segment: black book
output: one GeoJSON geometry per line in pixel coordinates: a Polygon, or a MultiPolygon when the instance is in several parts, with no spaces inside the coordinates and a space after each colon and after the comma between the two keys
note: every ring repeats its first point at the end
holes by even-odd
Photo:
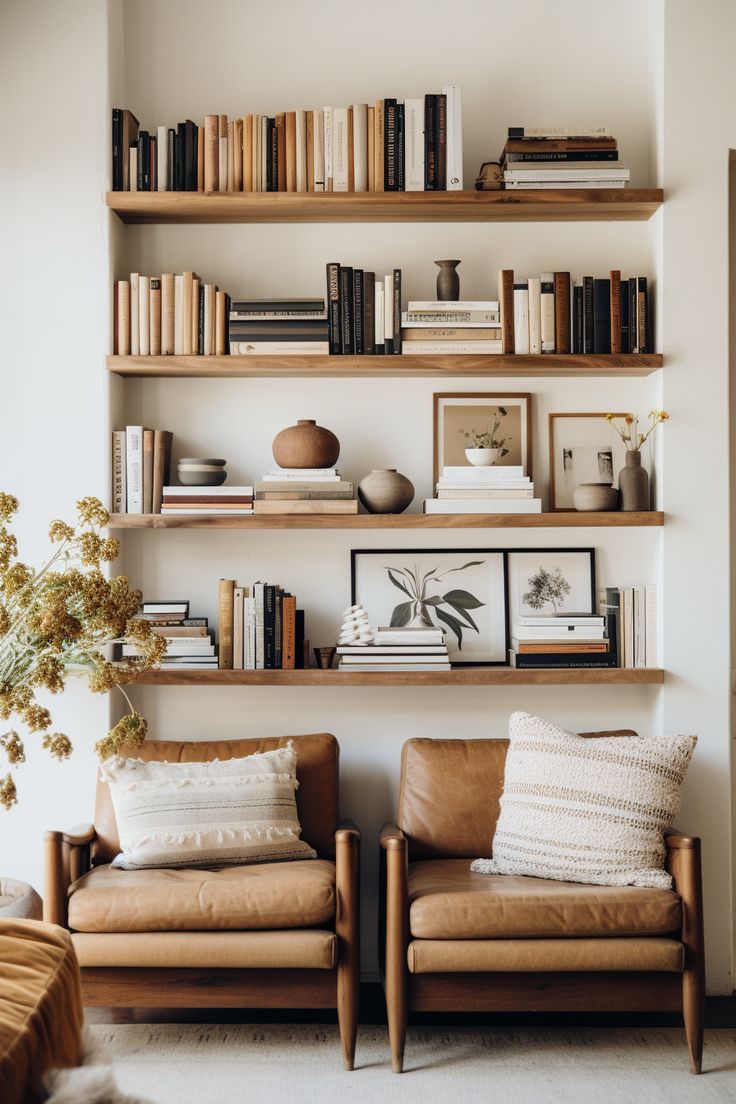
{"type": "Polygon", "coordinates": [[[607,161],[618,161],[619,155],[618,150],[593,150],[536,152],[515,152],[505,154],[506,163],[519,162],[535,162],[539,161],[562,162],[607,161]]]}
{"type": "Polygon", "coordinates": [[[398,191],[398,146],[397,123],[397,100],[392,98],[386,98],[384,102],[384,191],[398,191]]]}
{"type": "Polygon", "coordinates": [[[306,321],[285,319],[281,320],[245,320],[231,319],[228,324],[228,333],[237,339],[255,338],[281,340],[293,339],[298,340],[306,340],[329,341],[328,324],[325,320],[306,321]]]}
{"type": "Polygon", "coordinates": [[[266,118],[266,191],[270,192],[278,188],[278,179],[277,174],[274,181],[272,152],[275,129],[275,119],[271,118],[266,118]]]}
{"type": "Polygon", "coordinates": [[[397,108],[397,190],[401,191],[405,191],[405,107],[403,103],[398,103],[397,108]]]}
{"type": "Polygon", "coordinates": [[[593,283],[593,354],[610,354],[611,350],[610,278],[594,278],[593,283]]]}
{"type": "Polygon", "coordinates": [[[393,333],[392,352],[394,355],[401,354],[402,350],[401,325],[402,272],[400,268],[393,269],[393,302],[392,307],[393,333]]]}
{"type": "Polygon", "coordinates": [[[177,126],[175,141],[175,191],[186,191],[186,170],[185,147],[185,124],[181,123],[177,126]]]}
{"type": "Polygon", "coordinates": [[[447,130],[446,107],[446,95],[442,94],[436,97],[436,146],[437,150],[436,161],[436,177],[437,181],[436,190],[445,191],[447,182],[446,165],[447,161],[446,148],[447,130]]]}
{"type": "Polygon", "coordinates": [[[151,182],[150,175],[150,133],[144,130],[139,132],[137,146],[138,158],[137,173],[138,171],[137,189],[140,191],[150,191],[151,182]]]}
{"type": "Polygon", "coordinates": [[[167,190],[171,191],[175,190],[174,184],[175,172],[175,149],[176,133],[173,128],[169,128],[167,134],[167,190]]]}
{"type": "Polygon", "coordinates": [[[615,658],[611,653],[597,652],[599,653],[580,653],[573,655],[549,653],[516,653],[514,666],[518,669],[564,669],[587,668],[609,668],[617,666],[615,658]]]}
{"type": "Polygon", "coordinates": [[[112,191],[123,191],[123,172],[122,109],[112,108],[112,191]]]}
{"type": "Polygon", "coordinates": [[[363,270],[353,269],[353,318],[354,340],[354,351],[356,355],[362,355],[364,351],[364,277],[363,270]]]}
{"type": "Polygon", "coordinates": [[[281,587],[276,587],[274,599],[274,666],[277,670],[282,668],[283,645],[283,631],[282,627],[283,607],[283,599],[284,593],[281,587]]]}
{"type": "Polygon", "coordinates": [[[630,308],[629,285],[629,279],[622,279],[620,282],[620,314],[621,324],[620,347],[622,355],[630,352],[630,336],[629,313],[630,308]]]}
{"type": "Polygon", "coordinates": [[[437,96],[429,93],[425,98],[425,122],[424,131],[425,153],[425,191],[437,190],[437,144],[436,137],[437,115],[437,96]]]}
{"type": "Polygon", "coordinates": [[[639,337],[639,353],[646,354],[653,352],[653,344],[650,327],[649,294],[647,277],[637,277],[637,326],[639,337]]]}
{"type": "Polygon", "coordinates": [[[204,355],[204,312],[205,290],[204,282],[200,280],[198,292],[198,355],[204,355]]]}
{"type": "Polygon", "coordinates": [[[305,611],[297,608],[295,620],[295,669],[304,669],[305,665],[305,611]]]}
{"type": "Polygon", "coordinates": [[[375,273],[366,271],[363,275],[363,299],[364,303],[363,320],[363,331],[364,353],[372,356],[375,352],[375,273]]]}
{"type": "Polygon", "coordinates": [[[326,266],[327,286],[328,337],[330,354],[336,355],[341,353],[341,328],[340,305],[340,265],[336,263],[328,263],[326,266]]]}
{"type": "Polygon", "coordinates": [[[353,269],[349,266],[340,266],[340,311],[341,352],[346,355],[355,353],[353,322],[353,269]]]}
{"type": "Polygon", "coordinates": [[[184,190],[197,192],[198,188],[198,131],[197,126],[193,121],[188,119],[184,125],[184,153],[185,175],[184,190]]]}
{"type": "Polygon", "coordinates": [[[629,336],[630,352],[636,354],[641,353],[638,323],[637,286],[637,278],[631,277],[628,282],[629,286],[629,336]]]}
{"type": "Polygon", "coordinates": [[[576,354],[583,354],[583,348],[584,315],[583,306],[583,286],[577,283],[573,288],[573,310],[572,351],[576,354]]]}
{"type": "Polygon", "coordinates": [[[587,276],[583,280],[583,353],[590,356],[593,352],[594,338],[593,301],[593,277],[587,276]]]}
{"type": "Polygon", "coordinates": [[[275,598],[276,586],[264,584],[264,621],[263,625],[264,639],[264,668],[273,670],[275,663],[275,598]]]}
{"type": "Polygon", "coordinates": [[[317,317],[325,315],[327,301],[323,298],[272,298],[270,299],[250,299],[233,301],[233,311],[237,313],[262,314],[272,312],[282,312],[288,314],[297,314],[306,313],[313,314],[317,317]]]}

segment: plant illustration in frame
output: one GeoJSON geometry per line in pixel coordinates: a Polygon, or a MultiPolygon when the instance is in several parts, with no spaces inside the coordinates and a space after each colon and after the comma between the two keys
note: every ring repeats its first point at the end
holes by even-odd
{"type": "Polygon", "coordinates": [[[468,561],[460,566],[442,570],[438,567],[423,571],[416,567],[385,567],[392,585],[405,594],[408,600],[399,602],[392,611],[390,627],[429,627],[434,625],[432,614],[443,624],[439,626],[446,633],[448,627],[457,638],[458,648],[462,649],[463,633],[469,630],[479,633],[479,628],[470,611],[478,609],[486,605],[466,589],[454,587],[442,593],[430,593],[431,589],[444,590],[446,576],[456,572],[483,565],[484,560],[468,561]]]}
{"type": "Polygon", "coordinates": [[[540,565],[539,570],[529,578],[529,589],[522,595],[522,601],[536,611],[544,612],[546,605],[551,604],[555,616],[558,612],[559,607],[572,590],[571,586],[559,567],[549,570],[540,565]]]}

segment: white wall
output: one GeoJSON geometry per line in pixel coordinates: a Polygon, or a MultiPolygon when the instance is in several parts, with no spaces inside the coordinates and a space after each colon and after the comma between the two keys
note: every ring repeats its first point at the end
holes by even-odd
{"type": "MultiPolygon", "coordinates": [[[[365,831],[365,973],[375,977],[375,832],[395,805],[400,747],[412,735],[502,735],[513,708],[530,707],[576,728],[629,725],[645,733],[682,727],[702,733],[682,821],[710,844],[706,903],[712,920],[729,915],[727,856],[714,845],[728,836],[727,639],[717,610],[689,600],[701,658],[694,669],[688,623],[678,616],[689,552],[677,551],[677,532],[708,546],[713,587],[727,585],[719,515],[727,510],[715,457],[726,448],[727,425],[717,416],[702,439],[713,443],[712,496],[692,493],[692,449],[682,436],[692,417],[691,373],[709,372],[709,386],[725,385],[725,358],[702,365],[688,304],[675,300],[691,285],[677,276],[685,263],[664,269],[665,349],[678,353],[671,390],[669,368],[646,380],[501,380],[484,387],[478,380],[300,381],[131,381],[111,389],[115,422],[141,421],[175,430],[175,453],[227,456],[232,478],[256,478],[270,462],[270,441],[279,427],[312,415],[339,433],[342,470],[356,481],[373,466],[398,466],[425,496],[431,486],[431,397],[433,390],[533,390],[535,477],[546,494],[548,411],[647,409],[665,400],[674,407],[657,488],[668,510],[682,518],[698,510],[697,528],[674,518],[672,530],[417,533],[147,531],[126,535],[124,568],[149,595],[189,595],[195,611],[214,616],[217,579],[269,577],[293,588],[306,606],[313,643],[330,643],[349,594],[350,547],[471,547],[596,545],[601,583],[661,582],[663,549],[674,565],[665,578],[666,663],[677,675],[666,687],[483,689],[214,689],[147,688],[136,693],[156,736],[197,738],[332,730],[342,743],[343,812],[360,822],[365,831]]],[[[129,0],[111,3],[113,99],[130,107],[148,128],[213,111],[236,114],[419,94],[455,80],[462,84],[465,104],[466,181],[471,184],[480,162],[498,155],[508,123],[589,120],[611,124],[638,185],[654,184],[662,114],[668,116],[677,66],[661,68],[661,6],[630,1],[596,5],[595,21],[583,0],[455,3],[416,2],[372,4],[342,3],[245,5],[234,0],[129,0]]],[[[87,281],[75,301],[96,302],[93,330],[61,317],[73,290],[69,280],[59,287],[58,358],[38,353],[6,357],[5,365],[23,363],[32,396],[43,381],[44,429],[58,456],[56,423],[65,420],[64,469],[16,465],[15,456],[31,456],[26,418],[17,418],[1,441],[0,482],[26,496],[28,530],[42,538],[45,521],[82,493],[102,492],[107,462],[107,393],[102,362],[107,346],[107,254],[115,273],[193,269],[236,294],[322,293],[325,261],[337,260],[383,271],[400,264],[412,297],[433,295],[435,257],[460,256],[462,295],[491,296],[500,265],[534,273],[551,267],[604,274],[611,267],[658,276],[659,253],[675,243],[675,217],[646,224],[340,226],[107,227],[101,208],[109,135],[104,5],[79,1],[65,5],[63,29],[54,27],[52,3],[16,4],[12,14],[17,98],[40,94],[88,140],[70,158],[64,218],[23,198],[34,188],[46,195],[49,170],[41,163],[28,181],[25,160],[11,221],[34,270],[87,281]],[[79,86],[53,69],[53,52],[74,56],[79,86]],[[45,248],[61,235],[61,249],[50,261],[45,248]]],[[[38,755],[21,777],[29,800],[0,824],[0,870],[39,882],[38,837],[43,827],[87,814],[94,766],[88,750],[107,718],[98,700],[77,694],[63,702],[82,754],[70,765],[42,769],[38,755]]],[[[708,928],[711,990],[729,990],[730,934],[717,921],[708,928]]],[[[667,14],[673,57],[688,48],[683,3],[667,14]]],[[[720,215],[713,208],[703,260],[704,299],[713,268],[720,215]]],[[[674,136],[664,150],[681,182],[698,170],[689,156],[679,158],[674,136]]],[[[12,318],[23,313],[29,329],[36,304],[25,289],[12,300],[12,318]]],[[[680,235],[699,233],[700,206],[689,206],[678,222],[680,235]]],[[[725,109],[713,119],[709,145],[726,144],[725,109]]],[[[688,61],[689,89],[699,71],[688,61]]]]}

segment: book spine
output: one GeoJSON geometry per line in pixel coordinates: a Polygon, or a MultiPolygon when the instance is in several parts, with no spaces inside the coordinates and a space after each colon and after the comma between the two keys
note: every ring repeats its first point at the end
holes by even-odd
{"type": "Polygon", "coordinates": [[[539,278],[529,278],[528,284],[529,298],[529,351],[531,355],[541,355],[541,282],[539,278]]]}
{"type": "Polygon", "coordinates": [[[113,335],[114,341],[113,350],[116,355],[127,356],[131,354],[131,285],[129,281],[123,280],[116,282],[114,291],[115,313],[115,322],[113,335]]]}
{"type": "Polygon", "coordinates": [[[393,274],[386,274],[384,277],[384,349],[385,355],[393,355],[393,334],[394,330],[393,317],[393,274]]]}
{"type": "Polygon", "coordinates": [[[191,309],[190,324],[191,328],[190,337],[190,351],[193,356],[199,354],[199,324],[200,302],[199,289],[200,291],[200,281],[198,277],[193,277],[191,287],[191,309]]]}
{"type": "Polygon", "coordinates": [[[630,298],[629,279],[623,279],[620,283],[620,297],[621,343],[621,352],[627,354],[631,352],[630,337],[630,320],[629,316],[630,298]]]}
{"type": "Polygon", "coordinates": [[[310,663],[308,649],[308,642],[305,635],[305,611],[297,608],[295,620],[295,669],[309,669],[310,663]]]}
{"type": "Polygon", "coordinates": [[[264,603],[263,626],[264,648],[264,669],[273,669],[275,665],[275,586],[267,584],[264,588],[264,603]]]}
{"type": "Polygon", "coordinates": [[[646,277],[637,277],[637,324],[639,353],[646,354],[653,352],[653,344],[650,333],[650,322],[649,299],[648,282],[646,277]]]}
{"type": "Polygon", "coordinates": [[[288,670],[295,670],[296,662],[296,598],[291,595],[284,595],[282,606],[282,668],[288,670]]]}
{"type": "Polygon", "coordinates": [[[657,594],[655,586],[648,585],[644,587],[645,593],[645,664],[646,668],[656,668],[658,663],[657,654],[657,594]]]}
{"type": "Polygon", "coordinates": [[[204,313],[205,291],[205,286],[201,281],[197,281],[198,288],[197,315],[197,344],[196,351],[198,355],[204,355],[204,313]]]}
{"type": "Polygon", "coordinates": [[[610,319],[610,350],[612,354],[618,354],[622,352],[621,331],[621,275],[619,270],[610,270],[610,301],[609,305],[610,319]]]}
{"type": "Polygon", "coordinates": [[[445,86],[442,91],[446,98],[447,138],[447,158],[446,185],[448,191],[463,190],[463,145],[462,122],[462,94],[460,86],[445,86]]]}
{"type": "Polygon", "coordinates": [[[405,191],[406,174],[405,155],[405,107],[402,102],[397,105],[397,143],[396,152],[398,168],[397,190],[401,191],[405,191]]]}
{"type": "Polygon", "coordinates": [[[112,191],[123,191],[123,153],[127,153],[123,148],[123,134],[122,109],[112,108],[112,191]]]}
{"type": "Polygon", "coordinates": [[[397,140],[397,103],[395,99],[390,98],[384,100],[385,124],[384,167],[384,191],[398,191],[397,140]]]}
{"type": "Polygon", "coordinates": [[[126,479],[126,430],[114,430],[112,434],[112,493],[111,504],[113,513],[125,513],[127,506],[126,479]]]}
{"type": "Polygon", "coordinates": [[[371,272],[363,272],[363,353],[372,356],[375,352],[375,274],[371,272]]]}
{"type": "Polygon", "coordinates": [[[127,497],[127,512],[133,514],[143,514],[143,426],[126,426],[126,475],[127,497]]]}
{"type": "Polygon", "coordinates": [[[375,297],[374,314],[374,355],[383,355],[385,352],[385,335],[384,324],[385,308],[384,304],[385,292],[384,282],[380,277],[375,279],[374,284],[375,297]]]}
{"type": "Polygon", "coordinates": [[[623,643],[621,667],[634,668],[634,641],[633,618],[633,589],[628,587],[621,590],[622,639],[623,643]]]}
{"type": "Polygon", "coordinates": [[[253,115],[249,114],[242,117],[242,190],[245,192],[253,192],[253,115]]]}
{"type": "Polygon", "coordinates": [[[138,191],[138,152],[137,145],[132,145],[128,151],[128,176],[129,186],[128,190],[133,191],[138,191]]]}
{"type": "Polygon", "coordinates": [[[174,308],[175,290],[174,277],[173,273],[164,273],[161,277],[161,345],[160,349],[161,355],[172,355],[174,351],[174,339],[175,327],[174,308]]]}
{"type": "Polygon", "coordinates": [[[326,265],[327,293],[328,337],[330,354],[337,355],[342,352],[341,334],[340,285],[341,287],[340,264],[332,262],[326,265]]]}
{"type": "Polygon", "coordinates": [[[514,326],[514,275],[513,270],[501,270],[499,274],[498,291],[498,297],[500,309],[500,322],[502,334],[503,351],[506,355],[515,353],[514,326]]]}
{"type": "Polygon", "coordinates": [[[152,503],[153,487],[154,431],[144,428],[143,437],[143,449],[142,453],[143,465],[142,475],[143,497],[143,514],[151,514],[153,510],[152,503]]]}
{"type": "Polygon", "coordinates": [[[323,132],[324,136],[323,140],[324,158],[324,191],[333,192],[333,108],[326,105],[323,109],[323,132]]]}
{"type": "Polygon", "coordinates": [[[424,190],[424,102],[420,99],[406,99],[405,104],[405,122],[404,145],[405,175],[405,190],[415,192],[424,190]]]}
{"type": "Polygon", "coordinates": [[[609,668],[617,666],[611,653],[580,655],[576,657],[553,655],[541,653],[525,653],[523,654],[514,654],[514,666],[518,669],[526,668],[531,669],[564,669],[587,668],[609,668]]]}
{"type": "Polygon", "coordinates": [[[233,190],[237,192],[242,192],[243,174],[243,117],[233,120],[233,190]]]}
{"type": "Polygon", "coordinates": [[[436,97],[437,109],[437,190],[443,191],[447,190],[447,112],[446,97],[443,93],[436,97]]]}
{"type": "Polygon", "coordinates": [[[571,297],[570,292],[570,272],[554,272],[555,331],[555,352],[559,354],[567,354],[571,353],[570,330],[571,297]]]}
{"type": "Polygon", "coordinates": [[[140,277],[138,273],[130,273],[130,294],[129,317],[130,332],[129,341],[129,350],[131,355],[136,356],[140,355],[139,303],[140,289],[140,277]]]}
{"type": "Polygon", "coordinates": [[[222,193],[228,191],[228,181],[227,177],[228,167],[228,116],[221,113],[218,117],[218,191],[222,193]]]}
{"type": "Polygon", "coordinates": [[[215,355],[218,356],[226,355],[228,351],[228,297],[226,293],[218,290],[215,296],[215,355]]]}
{"type": "Polygon", "coordinates": [[[243,587],[235,586],[233,592],[233,669],[244,669],[244,607],[245,593],[243,587]]]}
{"type": "Polygon", "coordinates": [[[629,279],[629,321],[630,349],[631,353],[636,354],[641,353],[639,329],[637,289],[638,283],[637,278],[633,277],[629,279]]]}
{"type": "Polygon", "coordinates": [[[333,192],[347,192],[349,188],[349,164],[350,156],[348,118],[348,108],[333,108],[332,125],[333,149],[333,192]]]}
{"type": "Polygon", "coordinates": [[[307,167],[306,165],[307,179],[307,192],[312,193],[316,192],[315,181],[315,117],[316,113],[313,111],[307,111],[306,116],[307,167]]]}
{"type": "Polygon", "coordinates": [[[314,111],[314,190],[317,192],[325,192],[325,149],[324,142],[325,138],[324,129],[324,115],[323,110],[319,109],[314,111]]]}
{"type": "Polygon", "coordinates": [[[282,634],[283,630],[282,622],[283,612],[283,592],[280,587],[275,588],[274,607],[274,669],[282,669],[283,651],[283,638],[282,634]]]}
{"type": "Polygon", "coordinates": [[[264,593],[265,587],[263,583],[256,583],[254,589],[254,606],[255,616],[254,639],[255,647],[255,665],[256,669],[264,669],[264,593]]]}
{"type": "Polygon", "coordinates": [[[424,144],[425,152],[424,157],[425,167],[424,190],[431,191],[438,189],[437,144],[437,96],[433,94],[426,94],[424,101],[424,144]]]}
{"type": "Polygon", "coordinates": [[[400,355],[402,351],[401,321],[402,273],[400,268],[393,269],[392,294],[392,331],[393,355],[400,355]]]}
{"type": "Polygon", "coordinates": [[[572,352],[576,354],[582,354],[583,350],[583,288],[582,281],[576,280],[573,288],[572,333],[572,352]]]}
{"type": "Polygon", "coordinates": [[[139,276],[138,312],[139,324],[139,355],[144,356],[150,356],[150,278],[146,276],[139,276]]]}
{"type": "Polygon", "coordinates": [[[594,278],[593,283],[593,353],[598,354],[610,354],[611,348],[610,284],[610,280],[594,278]]]}
{"type": "Polygon", "coordinates": [[[636,585],[633,589],[634,648],[634,668],[643,668],[646,664],[646,656],[645,619],[646,615],[645,602],[645,587],[636,585]]]}
{"type": "Polygon", "coordinates": [[[587,355],[591,355],[594,351],[594,288],[593,277],[587,276],[583,280],[583,352],[587,355]]]}
{"type": "Polygon", "coordinates": [[[219,583],[218,606],[219,649],[218,662],[219,669],[228,670],[233,669],[233,641],[234,619],[234,598],[235,580],[221,579],[219,583]]]}
{"type": "Polygon", "coordinates": [[[384,156],[385,134],[384,101],[380,99],[375,102],[374,109],[374,191],[379,192],[384,192],[384,156]]]}
{"type": "Polygon", "coordinates": [[[161,355],[162,322],[161,278],[151,278],[150,283],[149,308],[149,339],[150,355],[155,356],[161,355]]]}
{"type": "Polygon", "coordinates": [[[153,451],[153,467],[152,480],[151,513],[160,513],[163,496],[163,488],[165,484],[165,461],[167,432],[157,428],[154,432],[153,451]]]}
{"type": "Polygon", "coordinates": [[[528,285],[526,281],[514,282],[514,348],[516,354],[524,355],[529,353],[529,302],[528,285]]]}
{"type": "Polygon", "coordinates": [[[348,266],[340,266],[340,318],[341,354],[351,354],[355,352],[354,344],[353,323],[353,269],[348,266]]]}
{"type": "Polygon", "coordinates": [[[361,356],[364,352],[364,332],[363,328],[364,314],[364,296],[363,269],[353,269],[353,311],[354,333],[354,353],[361,356]]]}
{"type": "Polygon", "coordinates": [[[368,192],[368,108],[367,104],[352,104],[353,118],[353,152],[354,174],[354,192],[368,192]]]}

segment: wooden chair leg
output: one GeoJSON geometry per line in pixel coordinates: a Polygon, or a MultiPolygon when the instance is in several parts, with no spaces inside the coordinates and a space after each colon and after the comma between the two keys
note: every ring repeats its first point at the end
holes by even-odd
{"type": "Polygon", "coordinates": [[[386,990],[388,1027],[392,1066],[393,1073],[403,1073],[404,1053],[408,1014],[406,999],[402,999],[394,992],[392,996],[392,986],[387,984],[386,990]]]}
{"type": "Polygon", "coordinates": [[[704,1026],[704,992],[702,972],[697,970],[686,970],[683,974],[683,1016],[691,1070],[694,1074],[700,1074],[702,1070],[702,1061],[704,1026]]]}
{"type": "Polygon", "coordinates": [[[359,1010],[359,976],[356,971],[345,969],[338,972],[338,984],[337,1011],[344,1067],[346,1071],[352,1071],[354,1066],[359,1010]]]}

